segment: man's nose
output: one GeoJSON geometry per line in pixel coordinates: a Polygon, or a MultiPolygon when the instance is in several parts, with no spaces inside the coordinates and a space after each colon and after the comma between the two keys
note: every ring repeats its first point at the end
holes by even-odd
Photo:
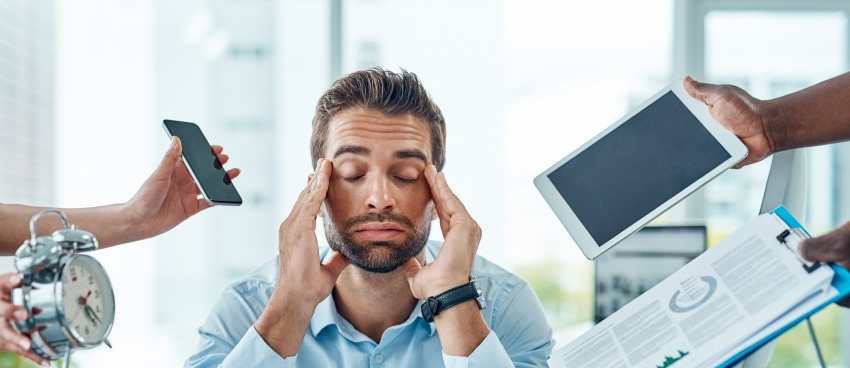
{"type": "Polygon", "coordinates": [[[369,210],[377,210],[380,212],[390,211],[394,209],[395,205],[395,199],[392,190],[393,188],[389,178],[383,177],[373,177],[366,189],[369,191],[366,202],[366,205],[369,210]]]}

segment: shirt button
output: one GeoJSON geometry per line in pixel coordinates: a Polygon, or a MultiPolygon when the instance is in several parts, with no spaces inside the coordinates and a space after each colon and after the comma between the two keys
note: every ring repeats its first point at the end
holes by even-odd
{"type": "Polygon", "coordinates": [[[375,360],[377,363],[381,363],[383,362],[383,358],[382,355],[376,355],[375,360]]]}

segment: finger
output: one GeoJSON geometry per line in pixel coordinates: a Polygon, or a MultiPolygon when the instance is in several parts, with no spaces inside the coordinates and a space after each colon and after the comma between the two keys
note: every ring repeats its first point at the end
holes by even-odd
{"type": "Polygon", "coordinates": [[[223,152],[223,147],[218,145],[211,145],[212,151],[213,149],[214,154],[219,155],[223,152]]]}
{"type": "Polygon", "coordinates": [[[325,159],[312,180],[311,190],[305,198],[299,215],[302,221],[307,221],[314,223],[326,196],[328,187],[331,167],[331,162],[325,159]]]}
{"type": "Polygon", "coordinates": [[[220,164],[222,165],[226,164],[229,160],[229,156],[225,154],[218,154],[217,157],[220,164]]]}
{"type": "Polygon", "coordinates": [[[0,321],[4,327],[0,327],[4,331],[0,331],[0,351],[8,351],[30,360],[44,367],[50,367],[51,365],[49,361],[42,358],[37,355],[30,350],[31,344],[31,340],[29,337],[21,335],[16,332],[4,321],[0,321]]]}
{"type": "Polygon", "coordinates": [[[337,251],[333,251],[327,263],[323,264],[324,268],[328,269],[333,280],[336,280],[341,273],[345,268],[351,264],[350,262],[344,255],[337,251]]]}
{"type": "MultiPolygon", "coordinates": [[[[293,209],[289,217],[293,217],[298,215],[300,213],[304,203],[305,199],[309,194],[313,186],[314,182],[315,174],[309,177],[307,185],[305,187],[299,195],[294,204],[293,209]]],[[[319,159],[317,162],[317,167],[321,167],[321,165],[324,159],[319,159]]]]}
{"type": "Polygon", "coordinates": [[[236,178],[237,177],[238,177],[241,172],[242,171],[238,168],[234,168],[227,171],[227,174],[228,176],[231,180],[236,178]]]}
{"type": "Polygon", "coordinates": [[[20,334],[13,330],[6,320],[2,320],[0,324],[0,341],[3,348],[18,355],[23,355],[28,352],[31,346],[31,340],[27,337],[20,334]]]}
{"type": "Polygon", "coordinates": [[[836,262],[850,259],[850,247],[848,243],[850,235],[847,228],[842,227],[822,236],[805,240],[798,245],[798,250],[801,256],[809,261],[836,262]]]}
{"type": "Polygon", "coordinates": [[[435,165],[428,165],[426,168],[424,173],[430,189],[432,198],[434,202],[436,212],[438,216],[442,220],[449,216],[444,212],[443,203],[445,202],[444,193],[439,190],[437,183],[437,173],[435,165]]]}
{"type": "Polygon", "coordinates": [[[10,294],[12,289],[20,286],[22,281],[20,277],[17,273],[12,272],[0,275],[0,293],[6,295],[10,294]]]}
{"type": "Polygon", "coordinates": [[[435,165],[428,165],[426,168],[424,173],[430,189],[432,199],[434,203],[434,211],[439,219],[441,228],[445,236],[446,232],[449,228],[449,220],[450,216],[446,213],[443,205],[444,203],[444,199],[441,191],[438,190],[436,182],[437,181],[436,176],[437,174],[435,165]]]}
{"type": "Polygon", "coordinates": [[[850,308],[850,297],[846,297],[848,298],[844,298],[844,299],[837,302],[835,303],[841,306],[846,308],[850,308]]]}
{"type": "Polygon", "coordinates": [[[432,194],[435,189],[437,191],[440,204],[438,207],[442,208],[442,212],[446,214],[450,218],[456,215],[468,215],[463,205],[458,198],[449,187],[444,172],[433,174],[433,179],[432,194]]]}
{"type": "Polygon", "coordinates": [[[28,317],[28,312],[25,308],[11,304],[11,303],[0,302],[0,317],[10,321],[25,321],[28,317]]]}
{"type": "Polygon", "coordinates": [[[151,178],[155,180],[165,181],[170,180],[172,172],[179,161],[182,153],[182,145],[178,137],[174,136],[171,144],[167,150],[165,155],[160,164],[154,172],[151,178]]]}
{"type": "Polygon", "coordinates": [[[709,105],[713,105],[721,95],[721,91],[720,86],[707,83],[701,83],[694,80],[688,75],[684,80],[684,86],[687,93],[692,97],[709,105]]]}
{"type": "Polygon", "coordinates": [[[36,363],[44,367],[51,367],[51,363],[50,362],[46,360],[41,358],[31,351],[27,349],[27,351],[17,354],[36,363]]]}
{"type": "Polygon", "coordinates": [[[411,285],[412,285],[412,280],[421,269],[422,267],[420,263],[413,256],[400,266],[400,267],[403,272],[411,285]]]}
{"type": "Polygon", "coordinates": [[[21,354],[17,354],[36,363],[44,367],[51,367],[51,363],[50,362],[46,360],[41,358],[31,351],[29,350],[28,350],[21,354]]]}
{"type": "Polygon", "coordinates": [[[206,200],[203,196],[199,195],[197,201],[198,199],[198,212],[208,209],[213,207],[213,205],[206,201],[206,200]]]}

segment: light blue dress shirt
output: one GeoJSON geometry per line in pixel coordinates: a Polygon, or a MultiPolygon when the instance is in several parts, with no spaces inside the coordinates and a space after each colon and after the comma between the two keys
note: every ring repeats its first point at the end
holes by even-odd
{"type": "MultiPolygon", "coordinates": [[[[552,330],[548,323],[541,305],[532,289],[525,281],[477,255],[472,269],[482,289],[487,307],[481,311],[491,332],[469,357],[450,356],[443,353],[435,324],[426,322],[420,313],[421,299],[405,322],[387,329],[378,343],[357,330],[337,312],[332,294],[317,306],[298,353],[294,356],[284,359],[269,347],[252,326],[262,313],[273,291],[278,275],[279,261],[276,257],[226,289],[203,325],[198,331],[200,336],[198,351],[186,361],[185,366],[193,368],[210,367],[234,368],[239,367],[447,367],[455,368],[472,367],[492,368],[503,367],[547,367],[547,359],[553,348],[552,330]]],[[[425,251],[426,264],[433,261],[440,249],[442,242],[429,241],[425,251]]],[[[328,248],[322,247],[319,253],[324,263],[329,255],[328,248]]]]}

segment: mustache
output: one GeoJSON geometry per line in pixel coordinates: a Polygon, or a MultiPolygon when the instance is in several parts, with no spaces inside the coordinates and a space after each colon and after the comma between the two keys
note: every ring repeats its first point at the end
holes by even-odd
{"type": "Polygon", "coordinates": [[[346,230],[358,225],[371,222],[395,222],[409,229],[415,229],[413,222],[408,218],[402,215],[390,212],[382,213],[370,212],[365,214],[353,217],[348,220],[345,225],[346,230]]]}

